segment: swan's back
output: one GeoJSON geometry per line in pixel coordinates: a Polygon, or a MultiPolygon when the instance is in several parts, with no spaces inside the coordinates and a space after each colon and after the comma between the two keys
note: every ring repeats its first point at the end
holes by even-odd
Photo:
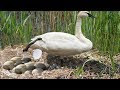
{"type": "Polygon", "coordinates": [[[35,36],[35,37],[31,39],[33,41],[37,39],[38,38],[42,38],[44,42],[45,39],[45,41],[48,40],[60,40],[58,39],[63,40],[72,40],[72,41],[76,39],[77,38],[73,35],[67,33],[61,32],[48,32],[50,33],[46,33],[41,35],[35,36]]]}

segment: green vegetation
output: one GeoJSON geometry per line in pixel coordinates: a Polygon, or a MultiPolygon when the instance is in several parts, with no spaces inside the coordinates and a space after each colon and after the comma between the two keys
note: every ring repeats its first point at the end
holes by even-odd
{"type": "Polygon", "coordinates": [[[8,11],[10,12],[5,11],[1,11],[0,14],[0,21],[1,25],[0,26],[1,40],[0,42],[2,47],[5,47],[7,45],[11,45],[23,43],[25,42],[25,43],[30,40],[31,36],[30,38],[31,34],[32,26],[32,21],[31,23],[30,19],[28,23],[27,19],[29,19],[30,15],[29,15],[25,12],[16,12],[10,11],[12,12],[8,11]]]}

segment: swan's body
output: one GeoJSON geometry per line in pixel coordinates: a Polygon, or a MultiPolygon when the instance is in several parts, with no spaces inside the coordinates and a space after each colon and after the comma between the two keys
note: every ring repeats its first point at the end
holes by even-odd
{"type": "MultiPolygon", "coordinates": [[[[37,42],[33,45],[31,47],[35,49],[38,48],[41,50],[46,52],[50,54],[57,55],[72,55],[80,53],[88,50],[92,48],[92,47],[91,43],[88,44],[86,43],[81,39],[81,40],[77,38],[76,37],[76,36],[66,33],[60,32],[50,32],[45,34],[37,36],[36,37],[32,39],[32,41],[36,40],[38,38],[42,38],[42,40],[40,41],[35,41],[37,42]]],[[[85,40],[88,40],[90,42],[88,39],[85,40]]]]}
{"type": "Polygon", "coordinates": [[[83,52],[87,51],[91,49],[93,45],[91,41],[84,36],[81,31],[81,19],[82,17],[86,17],[88,16],[88,12],[87,11],[83,11],[79,13],[78,16],[76,24],[76,30],[75,35],[67,34],[69,33],[59,32],[51,32],[47,33],[34,37],[30,43],[31,43],[33,44],[29,45],[29,47],[25,47],[27,48],[23,51],[27,51],[28,49],[30,47],[35,49],[39,49],[48,53],[48,54],[57,55],[66,55],[64,56],[79,54],[83,52]],[[41,40],[36,40],[39,38],[41,40]]]}

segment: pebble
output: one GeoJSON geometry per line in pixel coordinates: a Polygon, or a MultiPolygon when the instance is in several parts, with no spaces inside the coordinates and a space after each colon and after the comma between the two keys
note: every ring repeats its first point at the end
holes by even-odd
{"type": "Polygon", "coordinates": [[[26,66],[27,65],[21,64],[19,65],[15,67],[14,67],[12,71],[17,74],[21,74],[25,72],[27,69],[26,70],[26,66]]]}
{"type": "Polygon", "coordinates": [[[16,63],[14,63],[15,68],[16,66],[22,64],[22,61],[20,59],[19,61],[16,61],[16,63]]]}
{"type": "Polygon", "coordinates": [[[15,63],[19,61],[21,61],[22,58],[20,57],[14,57],[9,60],[13,61],[15,63]]]}
{"type": "Polygon", "coordinates": [[[22,63],[27,63],[31,61],[31,58],[23,58],[22,61],[22,63]]]}
{"type": "Polygon", "coordinates": [[[4,69],[11,70],[14,68],[14,62],[12,61],[8,61],[4,63],[3,66],[4,69]]]}
{"type": "Polygon", "coordinates": [[[46,69],[47,69],[51,66],[49,64],[45,63],[46,69]]]}
{"type": "Polygon", "coordinates": [[[26,70],[24,74],[29,75],[27,74],[32,74],[32,70],[27,70],[27,72],[26,70]]]}
{"type": "Polygon", "coordinates": [[[44,70],[46,70],[46,68],[45,64],[41,63],[37,62],[39,63],[35,63],[34,67],[35,66],[36,68],[40,68],[44,70]]]}
{"type": "Polygon", "coordinates": [[[32,73],[34,75],[40,75],[43,71],[43,69],[39,68],[37,68],[33,70],[32,73]]]}
{"type": "Polygon", "coordinates": [[[27,62],[29,63],[25,63],[27,70],[31,70],[35,69],[34,62],[27,62]]]}

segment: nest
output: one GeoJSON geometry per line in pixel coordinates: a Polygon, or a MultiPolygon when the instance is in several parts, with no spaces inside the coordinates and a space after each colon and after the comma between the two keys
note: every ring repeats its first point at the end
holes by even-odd
{"type": "MultiPolygon", "coordinates": [[[[111,77],[110,74],[111,69],[110,65],[110,59],[105,56],[101,56],[98,50],[91,50],[91,51],[76,55],[67,57],[57,56],[53,56],[46,54],[48,53],[43,52],[42,59],[36,62],[47,64],[45,65],[49,65],[49,68],[45,70],[44,70],[39,74],[34,74],[36,75],[31,74],[31,71],[27,71],[25,74],[25,72],[21,74],[12,73],[12,71],[3,69],[3,67],[4,63],[10,60],[11,58],[16,57],[23,57],[23,53],[22,51],[24,47],[23,45],[19,45],[19,46],[10,47],[10,46],[5,48],[4,50],[0,50],[0,60],[1,58],[0,67],[0,78],[4,78],[7,79],[11,78],[20,79],[75,79],[79,78],[83,79],[86,78],[90,79],[99,78],[103,78],[107,79],[112,78],[119,78],[119,73],[120,69],[118,68],[118,70],[114,77],[111,77]],[[86,63],[83,69],[85,71],[79,75],[79,77],[75,75],[75,72],[77,67],[81,67],[84,63],[84,62],[88,60],[89,58],[89,62],[86,63]]],[[[32,50],[30,49],[28,53],[28,57],[32,59],[32,50]]],[[[35,70],[35,72],[40,72],[36,70],[35,70]]],[[[119,68],[119,65],[117,65],[118,66],[119,68]]]]}

